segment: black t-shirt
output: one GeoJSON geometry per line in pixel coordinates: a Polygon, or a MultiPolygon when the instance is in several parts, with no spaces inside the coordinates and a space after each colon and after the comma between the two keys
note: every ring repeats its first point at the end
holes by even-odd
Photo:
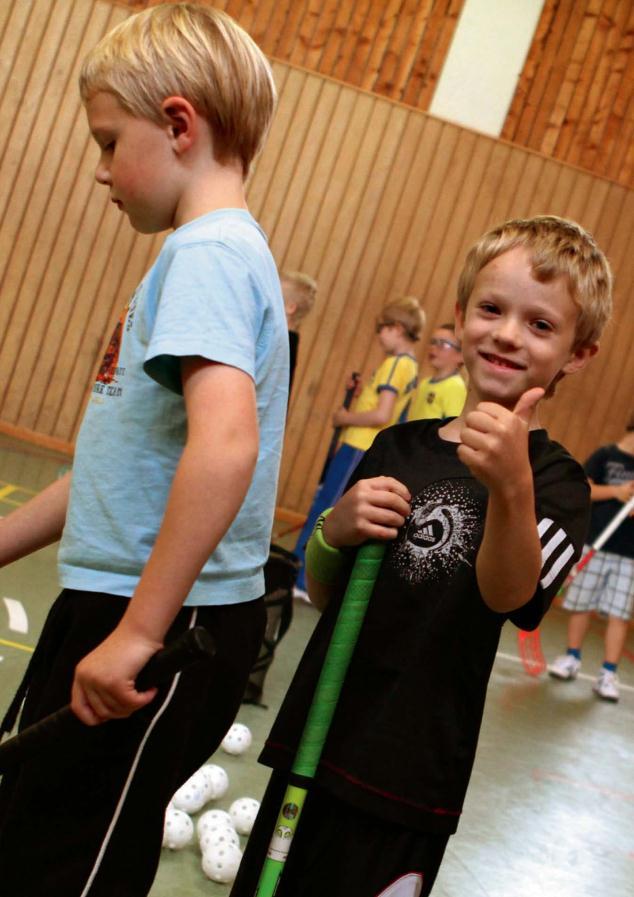
{"type": "MultiPolygon", "coordinates": [[[[613,443],[600,448],[589,457],[585,464],[585,472],[598,485],[619,485],[634,479],[634,455],[624,452],[613,443]]],[[[588,538],[590,544],[594,541],[622,508],[623,504],[616,499],[592,502],[591,520],[588,538]]],[[[614,553],[629,558],[634,558],[634,518],[628,517],[602,547],[603,551],[614,553]]]]}
{"type": "MultiPolygon", "coordinates": [[[[452,832],[456,829],[475,754],[488,681],[505,617],[487,608],[478,591],[475,564],[486,512],[487,492],[457,457],[457,444],[440,439],[438,429],[447,421],[423,420],[392,427],[380,433],[355,472],[354,480],[381,475],[391,475],[405,484],[412,494],[411,513],[396,540],[389,545],[365,618],[317,772],[317,781],[333,794],[380,817],[423,831],[452,832]]],[[[521,628],[536,628],[581,550],[589,517],[589,489],[581,466],[541,430],[530,433],[530,455],[535,481],[537,515],[543,550],[542,583],[528,604],[508,616],[521,628]]],[[[341,600],[333,599],[318,623],[260,758],[263,763],[282,769],[290,768],[341,600]]]]}

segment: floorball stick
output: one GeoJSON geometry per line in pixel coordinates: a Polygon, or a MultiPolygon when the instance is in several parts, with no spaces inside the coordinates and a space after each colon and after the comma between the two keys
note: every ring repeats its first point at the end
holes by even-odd
{"type": "MultiPolygon", "coordinates": [[[[333,432],[324,464],[318,485],[322,485],[325,479],[328,467],[337,449],[342,427],[336,427],[333,432]]],[[[353,372],[351,375],[351,383],[346,389],[342,405],[345,409],[349,408],[355,395],[361,376],[359,372],[353,372]]]]}
{"type": "Polygon", "coordinates": [[[350,661],[385,551],[385,544],[372,542],[364,545],[358,551],[302,734],[272,838],[255,893],[256,897],[273,897],[292,843],[310,782],[314,777],[350,661]]]}
{"type": "MultiPolygon", "coordinates": [[[[634,512],[634,495],[623,506],[596,538],[589,549],[570,572],[558,594],[566,589],[608,540],[627,517],[634,512]]],[[[529,675],[538,676],[546,670],[546,662],[542,650],[539,629],[530,632],[522,630],[518,630],[518,651],[525,670],[529,675]]]]}
{"type": "MultiPolygon", "coordinates": [[[[92,727],[85,726],[71,711],[69,705],[46,717],[0,744],[0,775],[29,758],[54,745],[67,747],[82,738],[88,737],[92,727]]],[[[202,660],[210,661],[215,653],[213,638],[205,628],[198,626],[186,631],[152,657],[140,672],[135,682],[136,691],[144,691],[167,682],[182,669],[202,660]]]]}

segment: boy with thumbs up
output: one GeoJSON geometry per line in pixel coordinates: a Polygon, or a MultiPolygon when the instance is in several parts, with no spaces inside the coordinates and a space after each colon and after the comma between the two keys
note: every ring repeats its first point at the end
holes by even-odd
{"type": "Polygon", "coordinates": [[[257,869],[270,835],[269,805],[274,817],[308,709],[350,569],[354,547],[369,539],[387,540],[389,544],[321,758],[314,789],[310,793],[275,897],[331,895],[420,897],[429,894],[450,835],[457,827],[474,759],[489,678],[502,627],[507,620],[524,629],[536,628],[581,551],[589,517],[589,489],[582,467],[539,426],[538,407],[563,376],[581,370],[593,356],[611,308],[611,274],[607,260],[590,235],[577,224],[551,216],[507,222],[482,237],[468,254],[459,282],[455,324],[470,382],[463,412],[455,419],[413,421],[381,432],[355,472],[352,485],[328,515],[317,523],[307,555],[309,596],[323,612],[260,759],[275,770],[232,897],[247,894],[249,869],[257,869]]]}

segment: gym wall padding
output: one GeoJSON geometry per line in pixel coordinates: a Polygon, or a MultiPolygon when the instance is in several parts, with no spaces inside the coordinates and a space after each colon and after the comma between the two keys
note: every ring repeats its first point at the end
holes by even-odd
{"type": "MultiPolygon", "coordinates": [[[[347,374],[356,368],[367,375],[379,359],[373,336],[374,317],[384,302],[406,292],[423,297],[430,327],[451,316],[458,272],[467,247],[484,229],[510,216],[549,212],[574,217],[594,232],[609,256],[617,276],[615,323],[605,336],[600,354],[587,371],[564,382],[542,413],[553,434],[581,459],[597,445],[618,436],[632,407],[634,355],[630,350],[634,312],[628,300],[634,279],[634,192],[624,186],[525,149],[436,119],[421,111],[277,60],[273,65],[281,99],[270,136],[249,183],[249,204],[270,238],[275,257],[281,268],[305,270],[320,282],[317,306],[303,327],[278,503],[293,510],[306,510],[329,442],[331,413],[341,399],[347,374]]],[[[0,6],[0,107],[5,125],[0,137],[0,423],[59,445],[72,444],[90,384],[120,311],[159,248],[162,238],[136,235],[92,178],[98,152],[91,144],[76,90],[76,74],[83,53],[128,11],[105,0],[8,0],[0,6]]]]}

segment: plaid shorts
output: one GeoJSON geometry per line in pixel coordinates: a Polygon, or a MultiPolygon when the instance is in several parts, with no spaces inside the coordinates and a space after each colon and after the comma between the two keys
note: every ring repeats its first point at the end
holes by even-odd
{"type": "MultiPolygon", "coordinates": [[[[575,612],[597,611],[603,615],[616,617],[626,620],[631,619],[634,609],[634,560],[617,554],[602,551],[598,551],[572,583],[568,589],[563,602],[564,609],[575,612]]],[[[584,554],[590,549],[585,545],[584,554]]]]}

